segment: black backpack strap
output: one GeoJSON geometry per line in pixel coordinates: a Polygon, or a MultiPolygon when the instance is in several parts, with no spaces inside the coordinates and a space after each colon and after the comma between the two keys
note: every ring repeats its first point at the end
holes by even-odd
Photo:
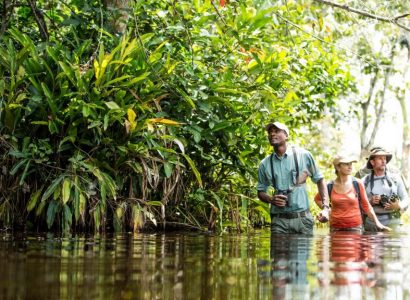
{"type": "Polygon", "coordinates": [[[364,219],[363,217],[365,214],[363,209],[361,196],[360,189],[358,181],[354,178],[353,179],[353,184],[356,194],[357,199],[358,199],[360,211],[362,216],[363,222],[364,224],[364,219]]]}
{"type": "Polygon", "coordinates": [[[272,179],[272,185],[275,190],[277,190],[275,177],[274,172],[273,163],[273,159],[274,151],[271,155],[270,160],[271,169],[272,179]]]}
{"type": "Polygon", "coordinates": [[[298,180],[299,182],[299,168],[297,156],[296,150],[294,146],[292,146],[293,155],[294,159],[294,161],[296,172],[296,180],[295,185],[298,185],[299,184],[298,180]]]}
{"type": "MultiPolygon", "coordinates": [[[[370,191],[373,191],[374,183],[374,171],[372,170],[371,174],[367,175],[364,180],[364,186],[366,190],[370,182],[370,191]]],[[[386,169],[384,178],[385,178],[390,188],[392,188],[393,183],[395,183],[397,185],[396,181],[391,177],[388,174],[386,169]]]]}
{"type": "MultiPolygon", "coordinates": [[[[332,192],[334,182],[332,181],[328,183],[327,182],[327,187],[329,199],[329,207],[331,207],[331,190],[332,192]]],[[[324,205],[323,198],[322,200],[322,204],[324,205]]]]}
{"type": "Polygon", "coordinates": [[[398,185],[397,180],[394,175],[389,172],[386,169],[385,173],[385,177],[391,191],[392,189],[393,183],[396,187],[398,185]]]}
{"type": "Polygon", "coordinates": [[[372,175],[368,174],[367,174],[364,179],[364,186],[366,190],[368,186],[370,181],[370,176],[372,175]]]}
{"type": "Polygon", "coordinates": [[[374,171],[372,171],[370,175],[370,190],[373,191],[374,185],[374,171]]]}
{"type": "Polygon", "coordinates": [[[356,192],[356,196],[358,199],[361,204],[361,197],[359,184],[357,180],[355,179],[353,179],[353,184],[356,192]]]}

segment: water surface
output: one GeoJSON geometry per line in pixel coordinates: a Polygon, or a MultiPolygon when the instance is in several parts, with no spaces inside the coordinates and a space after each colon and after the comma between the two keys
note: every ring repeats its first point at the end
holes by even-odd
{"type": "Polygon", "coordinates": [[[410,299],[409,281],[410,277],[410,239],[408,234],[384,234],[362,235],[343,233],[329,234],[327,230],[316,231],[313,237],[293,235],[270,235],[268,229],[247,234],[236,235],[232,234],[217,235],[187,232],[160,234],[126,234],[60,237],[52,234],[23,234],[0,232],[0,299],[350,299],[410,299]]]}

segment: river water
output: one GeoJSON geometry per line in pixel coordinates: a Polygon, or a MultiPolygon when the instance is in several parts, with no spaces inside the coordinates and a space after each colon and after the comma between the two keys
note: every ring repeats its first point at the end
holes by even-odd
{"type": "Polygon", "coordinates": [[[283,235],[271,236],[268,229],[240,235],[230,234],[217,235],[187,232],[159,234],[123,234],[61,237],[51,234],[24,234],[0,232],[0,299],[296,299],[410,299],[410,235],[386,233],[363,235],[340,232],[332,235],[326,230],[317,230],[313,236],[283,235]]]}

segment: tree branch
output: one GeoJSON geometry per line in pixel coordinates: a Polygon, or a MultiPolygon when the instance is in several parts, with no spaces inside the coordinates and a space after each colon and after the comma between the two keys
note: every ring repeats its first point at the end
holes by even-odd
{"type": "Polygon", "coordinates": [[[220,19],[224,24],[226,27],[227,25],[224,19],[216,6],[213,0],[211,0],[211,3],[214,9],[218,15],[220,19]]]}
{"type": "MultiPolygon", "coordinates": [[[[386,68],[385,73],[384,84],[381,96],[379,107],[375,107],[377,117],[371,135],[368,146],[369,148],[371,142],[372,144],[378,131],[379,125],[382,118],[380,117],[383,115],[384,111],[384,106],[386,99],[386,92],[389,85],[389,82],[392,70],[392,66],[388,68],[386,68]]],[[[392,64],[396,53],[396,42],[395,44],[394,42],[392,47],[389,61],[390,61],[392,64]]]]}
{"type": "Polygon", "coordinates": [[[313,0],[313,1],[328,5],[334,7],[340,8],[344,10],[358,14],[368,18],[374,19],[379,21],[391,23],[405,30],[410,32],[410,27],[404,25],[398,22],[399,19],[406,17],[410,15],[410,13],[408,13],[391,18],[377,15],[369,13],[368,12],[353,8],[347,5],[334,3],[330,1],[324,0],[313,0]]]}
{"type": "Polygon", "coordinates": [[[361,147],[362,151],[364,150],[368,150],[369,148],[369,144],[372,144],[373,142],[372,140],[367,143],[366,142],[366,131],[369,125],[368,115],[369,111],[369,107],[374,94],[376,84],[378,79],[379,73],[380,68],[376,68],[373,77],[371,78],[369,90],[368,97],[366,101],[361,103],[362,113],[362,124],[360,137],[361,143],[361,147]]]}
{"type": "Polygon", "coordinates": [[[41,36],[44,41],[47,41],[49,37],[48,31],[47,30],[47,26],[45,22],[43,14],[36,6],[36,5],[35,1],[31,0],[27,0],[28,3],[32,11],[39,29],[41,36]]]}
{"type": "Polygon", "coordinates": [[[400,15],[395,17],[394,19],[397,20],[403,18],[404,18],[410,15],[410,13],[405,13],[407,14],[400,15]]]}
{"type": "Polygon", "coordinates": [[[2,19],[0,31],[0,36],[2,36],[6,30],[8,26],[9,21],[11,18],[13,10],[16,5],[15,0],[12,1],[11,3],[5,0],[3,0],[3,9],[1,13],[1,19],[2,19]]]}

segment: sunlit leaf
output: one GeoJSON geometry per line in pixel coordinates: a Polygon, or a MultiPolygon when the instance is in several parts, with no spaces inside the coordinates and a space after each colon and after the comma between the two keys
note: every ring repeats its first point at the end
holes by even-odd
{"type": "Polygon", "coordinates": [[[66,177],[67,178],[64,178],[62,190],[62,203],[65,204],[67,203],[70,197],[71,183],[71,182],[70,178],[66,177]]]}
{"type": "Polygon", "coordinates": [[[182,124],[179,122],[168,119],[162,118],[154,118],[152,119],[148,119],[147,121],[154,124],[161,124],[173,126],[178,126],[182,124]]]}
{"type": "Polygon", "coordinates": [[[27,211],[29,212],[33,210],[37,203],[40,195],[41,195],[42,189],[39,189],[31,195],[29,202],[27,205],[27,211]]]}
{"type": "Polygon", "coordinates": [[[115,110],[120,109],[120,108],[117,103],[116,103],[112,101],[108,101],[110,102],[105,102],[105,105],[110,109],[115,110]]]}

